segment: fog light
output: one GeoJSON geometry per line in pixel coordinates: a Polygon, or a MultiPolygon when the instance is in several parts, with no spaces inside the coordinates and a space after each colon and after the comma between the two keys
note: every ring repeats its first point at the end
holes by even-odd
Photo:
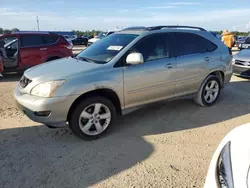
{"type": "Polygon", "coordinates": [[[46,117],[50,115],[51,113],[51,111],[40,111],[38,112],[34,112],[34,115],[37,116],[42,117],[46,117]]]}

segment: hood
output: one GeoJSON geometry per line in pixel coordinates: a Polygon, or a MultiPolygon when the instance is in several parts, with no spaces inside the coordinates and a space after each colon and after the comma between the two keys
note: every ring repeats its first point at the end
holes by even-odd
{"type": "Polygon", "coordinates": [[[89,39],[88,42],[95,43],[97,41],[101,39],[97,38],[91,38],[93,39],[89,39]]]}
{"type": "Polygon", "coordinates": [[[95,70],[95,69],[100,67],[103,65],[99,64],[91,63],[79,60],[70,57],[68,58],[64,58],[57,60],[56,60],[39,65],[29,69],[24,73],[26,77],[27,77],[32,80],[45,81],[61,79],[64,79],[75,74],[91,70],[95,70]]]}
{"type": "Polygon", "coordinates": [[[250,49],[245,49],[241,51],[235,55],[234,56],[235,59],[237,60],[246,61],[250,61],[250,49]]]}

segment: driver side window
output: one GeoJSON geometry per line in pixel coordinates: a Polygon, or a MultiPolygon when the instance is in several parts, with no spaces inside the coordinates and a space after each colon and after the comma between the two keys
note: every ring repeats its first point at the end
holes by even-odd
{"type": "Polygon", "coordinates": [[[130,53],[137,52],[137,53],[141,53],[144,59],[144,62],[147,62],[160,59],[169,58],[173,57],[173,41],[171,35],[171,33],[167,33],[165,34],[157,34],[149,36],[143,39],[136,44],[130,51],[130,53]]]}

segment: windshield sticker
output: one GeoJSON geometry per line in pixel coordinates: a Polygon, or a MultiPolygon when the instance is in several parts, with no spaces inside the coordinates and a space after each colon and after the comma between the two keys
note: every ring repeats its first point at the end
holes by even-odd
{"type": "Polygon", "coordinates": [[[119,51],[124,47],[122,46],[110,46],[106,49],[109,50],[119,51]]]}

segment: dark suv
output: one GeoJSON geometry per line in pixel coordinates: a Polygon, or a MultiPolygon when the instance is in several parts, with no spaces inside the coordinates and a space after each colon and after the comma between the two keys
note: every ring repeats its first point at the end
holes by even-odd
{"type": "Polygon", "coordinates": [[[18,32],[10,34],[2,35],[0,38],[0,55],[2,59],[4,69],[3,72],[22,71],[33,66],[49,61],[57,59],[64,57],[72,56],[72,45],[67,42],[64,37],[53,33],[45,32],[18,32]]]}
{"type": "Polygon", "coordinates": [[[250,35],[247,37],[246,37],[244,41],[243,41],[239,44],[239,48],[240,50],[245,49],[246,49],[250,48],[250,35]]]}

